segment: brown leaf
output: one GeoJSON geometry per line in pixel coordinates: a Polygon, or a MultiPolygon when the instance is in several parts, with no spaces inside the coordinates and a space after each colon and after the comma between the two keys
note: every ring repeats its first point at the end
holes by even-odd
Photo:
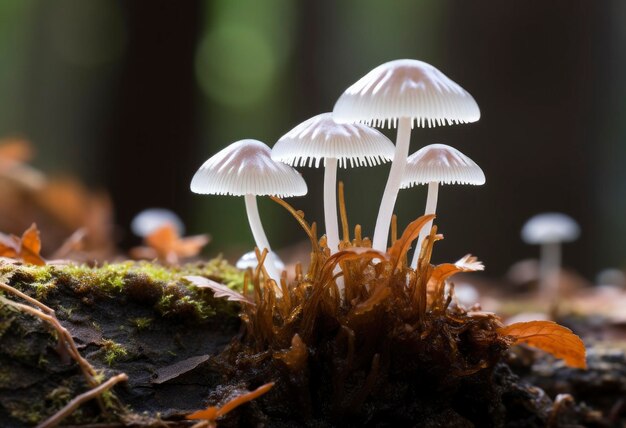
{"type": "Polygon", "coordinates": [[[196,276],[185,276],[183,278],[200,288],[207,288],[213,290],[215,298],[225,298],[230,301],[235,301],[255,306],[255,303],[251,299],[236,291],[231,289],[225,285],[204,277],[196,276]]]}
{"type": "Polygon", "coordinates": [[[209,360],[211,356],[207,355],[202,355],[185,359],[174,364],[158,369],[156,372],[157,377],[150,382],[154,384],[161,384],[178,377],[196,368],[201,364],[209,360]]]}
{"type": "Polygon", "coordinates": [[[553,355],[557,358],[563,359],[568,366],[576,368],[587,368],[585,356],[586,350],[583,341],[569,329],[559,325],[551,321],[531,321],[517,323],[498,329],[498,333],[503,336],[508,336],[514,339],[513,344],[525,343],[549,353],[553,355]]]}
{"type": "Polygon", "coordinates": [[[41,244],[38,227],[34,223],[22,235],[19,254],[23,261],[30,264],[42,266],[46,264],[39,254],[41,249],[41,244]]]}
{"type": "Polygon", "coordinates": [[[13,235],[8,236],[0,234],[0,257],[4,257],[16,259],[20,259],[26,263],[42,266],[46,264],[39,254],[41,248],[41,244],[39,236],[39,232],[34,222],[23,234],[21,239],[13,235]]]}
{"type": "Polygon", "coordinates": [[[198,254],[201,250],[210,240],[209,235],[198,235],[185,238],[181,238],[173,225],[168,223],[157,229],[145,238],[145,242],[147,246],[155,250],[159,259],[169,263],[177,263],[180,258],[185,258],[192,257],[198,254]]]}

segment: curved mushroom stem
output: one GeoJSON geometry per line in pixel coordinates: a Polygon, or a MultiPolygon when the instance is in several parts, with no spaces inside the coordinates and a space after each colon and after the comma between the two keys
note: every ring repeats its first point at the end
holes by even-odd
{"type": "Polygon", "coordinates": [[[412,119],[405,117],[399,119],[395,151],[390,171],[379,210],[374,233],[372,247],[376,250],[386,253],[390,225],[393,211],[404,172],[407,160],[409,150],[412,119]]]}
{"type": "Polygon", "coordinates": [[[276,266],[272,251],[262,225],[259,214],[255,195],[250,194],[246,194],[244,198],[248,220],[256,245],[260,251],[267,248],[268,252],[265,263],[265,268],[268,273],[270,278],[278,282],[280,279],[280,273],[276,266]]]}
{"type": "MultiPolygon", "coordinates": [[[[428,186],[428,191],[425,211],[425,215],[434,214],[436,213],[436,209],[438,197],[438,190],[439,182],[430,182],[428,186]]],[[[423,227],[420,231],[416,246],[415,247],[413,258],[411,264],[412,269],[416,269],[422,245],[425,238],[430,233],[432,226],[432,220],[425,225],[423,227]]]]}
{"type": "Polygon", "coordinates": [[[327,245],[330,250],[331,255],[338,251],[339,241],[336,189],[337,163],[337,158],[326,158],[325,161],[326,161],[324,177],[324,210],[327,245]]]}
{"type": "Polygon", "coordinates": [[[548,242],[541,245],[540,254],[540,264],[539,268],[540,292],[541,297],[550,305],[550,312],[556,312],[557,302],[559,291],[559,274],[561,262],[561,244],[558,242],[548,242]]]}

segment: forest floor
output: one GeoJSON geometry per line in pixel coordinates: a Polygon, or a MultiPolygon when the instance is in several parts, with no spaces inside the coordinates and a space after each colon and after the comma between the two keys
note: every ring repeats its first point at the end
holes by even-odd
{"type": "MultiPolygon", "coordinates": [[[[221,260],[169,269],[147,263],[127,263],[106,265],[98,268],[69,265],[34,267],[0,262],[0,280],[53,308],[62,325],[71,333],[81,355],[106,379],[121,373],[128,375],[128,381],[114,387],[114,393],[122,406],[104,400],[104,410],[95,399],[85,403],[63,421],[62,426],[192,426],[184,417],[211,404],[211,393],[222,388],[233,388],[231,373],[225,369],[222,353],[241,335],[237,304],[214,298],[212,291],[194,288],[181,277],[188,275],[199,275],[236,287],[241,285],[242,274],[221,260]]],[[[415,426],[473,427],[486,416],[473,414],[479,399],[488,402],[490,427],[623,427],[626,422],[626,343],[612,341],[596,342],[588,340],[587,370],[573,369],[538,351],[516,346],[497,366],[472,376],[447,397],[454,397],[440,405],[432,400],[421,403],[433,407],[424,420],[414,422],[415,426]]],[[[75,397],[90,389],[79,367],[58,350],[58,337],[47,323],[0,302],[0,426],[7,428],[33,426],[47,420],[75,397]]],[[[299,426],[293,420],[272,419],[271,399],[250,402],[219,421],[219,426],[261,426],[276,427],[299,426]]],[[[406,426],[392,417],[372,415],[365,426],[406,426]]],[[[313,419],[300,426],[340,426],[330,421],[313,419]]]]}

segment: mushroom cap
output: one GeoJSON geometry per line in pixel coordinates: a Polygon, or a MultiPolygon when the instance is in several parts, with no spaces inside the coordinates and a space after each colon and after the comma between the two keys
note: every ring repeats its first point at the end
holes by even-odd
{"type": "Polygon", "coordinates": [[[184,235],[185,227],[183,222],[177,214],[170,210],[163,208],[148,208],[138,213],[131,221],[131,229],[134,234],[140,237],[144,238],[149,235],[157,229],[168,223],[172,225],[179,235],[184,235]]]}
{"type": "Polygon", "coordinates": [[[450,146],[442,144],[432,144],[422,148],[408,157],[403,179],[401,184],[401,188],[409,188],[416,184],[424,184],[432,182],[438,182],[444,184],[462,184],[481,185],[485,183],[485,176],[481,168],[471,159],[456,149],[450,146]]]}
{"type": "Polygon", "coordinates": [[[480,110],[474,99],[470,94],[432,65],[417,60],[404,59],[387,62],[375,68],[347,89],[336,102],[333,112],[335,120],[343,122],[361,122],[375,126],[395,126],[398,118],[409,118],[421,127],[459,123],[476,122],[480,117],[480,110]]]}
{"type": "Polygon", "coordinates": [[[260,196],[265,195],[271,195],[281,197],[299,196],[307,194],[307,187],[305,181],[297,171],[284,163],[277,162],[271,159],[271,149],[259,140],[247,139],[235,142],[223,149],[205,162],[195,174],[191,183],[191,189],[194,193],[242,196],[248,194],[260,196]]]}
{"type": "Polygon", "coordinates": [[[570,242],[576,240],[580,234],[580,227],[576,221],[566,214],[553,212],[534,215],[524,225],[521,232],[522,240],[528,244],[540,244],[549,243],[570,242]]]}
{"type": "Polygon", "coordinates": [[[319,167],[319,162],[325,158],[337,158],[340,167],[347,167],[349,162],[351,167],[364,165],[373,166],[393,159],[395,148],[394,144],[385,136],[377,130],[362,124],[337,123],[333,118],[331,113],[324,113],[306,120],[281,137],[272,149],[272,159],[286,163],[293,166],[304,166],[308,163],[311,167],[315,160],[315,167],[319,167]]]}

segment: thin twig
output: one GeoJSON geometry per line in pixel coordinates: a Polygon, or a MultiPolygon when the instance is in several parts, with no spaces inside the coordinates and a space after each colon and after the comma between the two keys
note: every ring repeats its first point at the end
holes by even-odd
{"type": "Polygon", "coordinates": [[[76,361],[79,365],[88,383],[92,387],[99,385],[95,377],[97,374],[94,368],[81,356],[71,335],[68,330],[61,325],[54,315],[49,315],[40,311],[30,306],[7,299],[3,297],[0,297],[0,301],[6,304],[17,308],[38,318],[51,324],[63,339],[68,348],[69,353],[76,361]]]}
{"type": "Polygon", "coordinates": [[[38,307],[42,310],[50,315],[54,315],[55,311],[49,307],[45,305],[39,301],[12,287],[6,284],[0,283],[0,289],[4,290],[17,296],[38,307]]]}
{"type": "Polygon", "coordinates": [[[128,380],[128,376],[124,373],[114,376],[100,385],[76,397],[54,415],[36,427],[39,428],[51,428],[57,426],[61,421],[72,413],[82,404],[90,400],[99,396],[104,392],[112,387],[119,382],[128,380]]]}

